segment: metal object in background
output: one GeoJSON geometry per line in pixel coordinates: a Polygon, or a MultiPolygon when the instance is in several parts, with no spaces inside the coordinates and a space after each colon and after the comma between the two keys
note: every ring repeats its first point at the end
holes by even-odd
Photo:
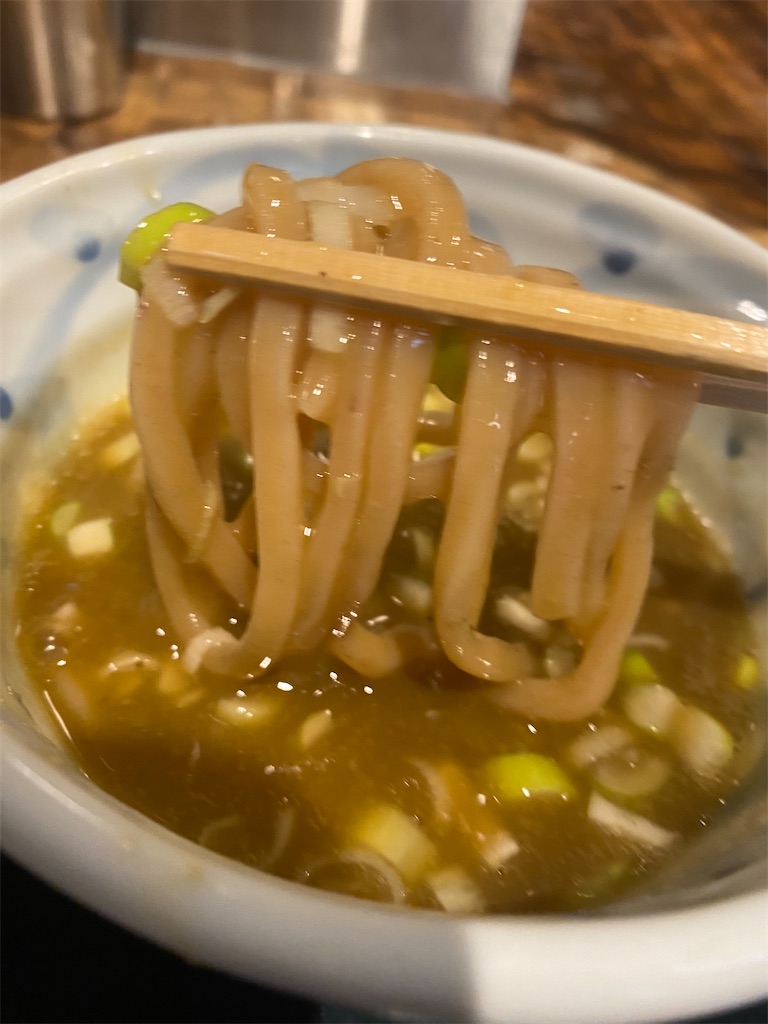
{"type": "Polygon", "coordinates": [[[121,104],[124,85],[120,28],[122,5],[118,0],[0,0],[0,107],[3,113],[20,115],[47,120],[83,120],[110,112],[121,104]]]}
{"type": "Polygon", "coordinates": [[[222,58],[263,67],[340,74],[387,84],[451,90],[505,101],[526,0],[289,0],[165,0],[161,3],[128,0],[135,47],[145,50],[222,58]]]}

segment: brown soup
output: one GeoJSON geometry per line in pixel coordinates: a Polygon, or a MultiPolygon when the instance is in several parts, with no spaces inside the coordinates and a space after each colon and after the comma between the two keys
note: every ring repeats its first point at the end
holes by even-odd
{"type": "MultiPolygon", "coordinates": [[[[594,906],[638,885],[706,827],[751,766],[762,740],[755,722],[758,666],[742,593],[712,538],[674,489],[663,492],[657,517],[655,565],[646,601],[609,704],[589,720],[571,724],[531,723],[493,701],[494,688],[463,675],[439,652],[426,654],[403,671],[375,680],[363,678],[325,651],[288,660],[251,683],[187,670],[153,581],[145,536],[140,456],[124,402],[84,429],[68,451],[23,534],[18,606],[18,640],[26,670],[52,710],[85,773],[101,787],[170,829],[221,854],[288,879],[369,898],[460,912],[562,911],[594,906]]],[[[505,638],[527,637],[539,652],[541,664],[574,656],[556,635],[542,636],[514,594],[528,579],[534,543],[525,503],[537,500],[538,461],[521,464],[522,489],[499,531],[483,628],[505,638]]],[[[370,621],[428,620],[431,555],[441,524],[441,508],[428,500],[405,509],[389,551],[380,589],[362,614],[370,621]]]]}

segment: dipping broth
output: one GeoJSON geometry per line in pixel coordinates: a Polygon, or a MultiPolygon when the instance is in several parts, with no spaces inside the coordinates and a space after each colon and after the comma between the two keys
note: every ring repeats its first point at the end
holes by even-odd
{"type": "MultiPolygon", "coordinates": [[[[654,566],[641,615],[624,653],[615,690],[603,709],[581,721],[562,723],[534,720],[498,704],[493,685],[480,683],[455,667],[437,647],[426,649],[399,670],[375,679],[359,675],[326,648],[288,657],[253,681],[190,669],[157,591],[146,542],[143,460],[123,401],[80,430],[23,531],[18,598],[18,642],[27,674],[48,705],[82,769],[100,787],[173,831],[226,856],[287,879],[371,899],[465,913],[568,911],[595,906],[640,885],[706,828],[755,762],[763,741],[756,719],[759,668],[741,590],[712,537],[674,488],[668,487],[657,502],[654,566]]],[[[481,626],[485,633],[530,644],[542,674],[563,672],[577,655],[565,630],[531,615],[525,601],[549,465],[549,441],[538,434],[521,447],[497,535],[481,626]]],[[[404,508],[388,549],[379,587],[358,613],[373,631],[379,623],[429,625],[431,581],[444,513],[439,503],[424,499],[404,508]]],[[[234,609],[228,626],[242,631],[234,609]]]]}

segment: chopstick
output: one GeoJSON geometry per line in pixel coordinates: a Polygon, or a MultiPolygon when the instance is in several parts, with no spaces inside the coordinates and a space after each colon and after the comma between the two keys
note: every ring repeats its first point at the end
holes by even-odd
{"type": "Polygon", "coordinates": [[[166,257],[171,267],[183,271],[338,302],[412,316],[437,324],[452,324],[510,334],[523,343],[564,346],[615,357],[694,370],[716,377],[714,404],[765,411],[768,392],[768,328],[586,291],[527,282],[508,275],[473,274],[465,278],[457,269],[366,253],[337,249],[309,241],[295,241],[221,227],[182,223],[175,226],[166,244],[166,257]]]}

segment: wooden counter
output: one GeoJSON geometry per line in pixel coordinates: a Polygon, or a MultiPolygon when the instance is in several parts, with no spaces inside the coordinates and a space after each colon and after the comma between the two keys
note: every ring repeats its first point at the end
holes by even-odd
{"type": "Polygon", "coordinates": [[[648,184],[706,210],[762,242],[768,243],[766,184],[768,109],[766,105],[768,6],[763,0],[529,0],[507,105],[451,95],[381,87],[337,77],[259,70],[219,61],[139,54],[133,58],[123,107],[113,115],[79,125],[43,124],[11,116],[0,119],[0,178],[7,179],[64,156],[121,139],[179,128],[214,124],[298,120],[410,124],[487,133],[550,150],[648,184]]]}

